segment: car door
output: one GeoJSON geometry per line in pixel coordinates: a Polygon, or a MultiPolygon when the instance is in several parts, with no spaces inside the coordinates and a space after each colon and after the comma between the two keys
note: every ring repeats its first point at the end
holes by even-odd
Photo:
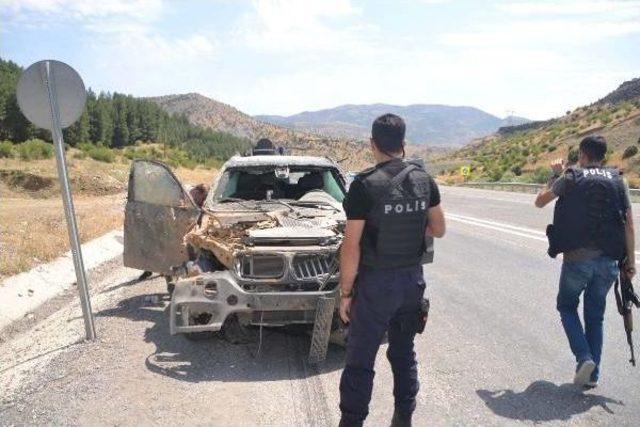
{"type": "Polygon", "coordinates": [[[178,266],[188,259],[188,254],[182,238],[195,224],[200,214],[200,210],[168,167],[161,162],[145,160],[137,160],[132,163],[129,177],[128,194],[125,210],[124,233],[124,265],[132,268],[168,274],[173,266],[178,266]]]}

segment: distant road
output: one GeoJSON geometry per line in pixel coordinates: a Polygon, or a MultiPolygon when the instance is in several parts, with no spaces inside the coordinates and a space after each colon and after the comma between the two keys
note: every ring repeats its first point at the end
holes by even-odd
{"type": "MultiPolygon", "coordinates": [[[[139,273],[125,268],[116,261],[92,277],[99,341],[91,344],[74,344],[83,332],[75,294],[62,299],[0,340],[0,425],[48,423],[82,425],[149,425],[186,424],[226,426],[336,426],[338,421],[338,385],[344,352],[332,346],[326,363],[318,370],[303,363],[309,344],[308,337],[266,331],[260,357],[254,357],[259,344],[234,346],[217,339],[197,343],[169,335],[165,301],[154,298],[165,290],[161,277],[137,285],[130,281],[139,273]]],[[[553,209],[535,210],[532,195],[446,187],[442,189],[449,230],[445,239],[437,242],[435,264],[425,269],[433,307],[426,333],[416,340],[422,386],[415,418],[415,426],[549,424],[640,426],[640,369],[628,365],[628,351],[621,323],[610,294],[605,331],[605,350],[600,388],[582,395],[571,386],[574,364],[554,306],[561,261],[547,257],[544,231],[553,209]]],[[[393,410],[391,373],[382,347],[377,363],[374,394],[368,426],[387,426],[393,410]]]]}

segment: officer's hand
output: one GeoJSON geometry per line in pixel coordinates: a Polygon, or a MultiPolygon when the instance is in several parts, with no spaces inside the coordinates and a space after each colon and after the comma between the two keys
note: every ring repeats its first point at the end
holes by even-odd
{"type": "Polygon", "coordinates": [[[351,305],[352,301],[352,297],[347,297],[349,298],[342,297],[340,300],[340,304],[339,313],[342,320],[345,324],[349,323],[350,319],[349,318],[351,305]]]}
{"type": "Polygon", "coordinates": [[[554,174],[557,175],[561,175],[565,169],[565,161],[562,159],[555,159],[551,164],[551,168],[554,174]]]}
{"type": "Polygon", "coordinates": [[[624,267],[625,275],[627,276],[628,280],[632,280],[636,273],[636,268],[635,264],[632,264],[626,263],[624,267]]]}

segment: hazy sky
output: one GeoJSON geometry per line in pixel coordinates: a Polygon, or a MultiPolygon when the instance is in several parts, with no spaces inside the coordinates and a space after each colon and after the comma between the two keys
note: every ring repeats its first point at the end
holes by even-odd
{"type": "Polygon", "coordinates": [[[352,103],[434,103],[475,106],[502,117],[510,110],[533,119],[547,118],[594,101],[630,78],[640,77],[640,1],[571,0],[567,1],[359,0],[0,0],[0,56],[26,66],[40,59],[59,59],[79,70],[87,85],[98,90],[118,91],[143,96],[197,91],[250,113],[288,114],[352,103]]]}

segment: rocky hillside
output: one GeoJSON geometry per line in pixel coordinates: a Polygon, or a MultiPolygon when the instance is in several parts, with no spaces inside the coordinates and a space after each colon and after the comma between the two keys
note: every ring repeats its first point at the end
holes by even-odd
{"type": "Polygon", "coordinates": [[[203,127],[226,132],[234,135],[248,138],[253,141],[266,137],[278,144],[286,147],[294,154],[324,155],[332,158],[339,162],[343,168],[350,170],[360,170],[371,163],[366,144],[354,138],[341,138],[322,136],[312,133],[287,128],[258,120],[244,113],[229,105],[217,101],[196,93],[172,95],[148,98],[171,114],[180,114],[185,116],[189,122],[203,127]]]}
{"type": "Polygon", "coordinates": [[[581,139],[588,135],[597,134],[604,136],[609,144],[608,164],[622,168],[633,187],[640,187],[640,93],[640,78],[623,83],[620,87],[592,105],[578,108],[564,116],[546,121],[502,129],[494,134],[476,141],[472,144],[440,159],[442,163],[447,165],[447,171],[440,176],[450,182],[460,181],[459,166],[472,165],[472,180],[543,182],[547,179],[550,171],[548,165],[554,158],[576,159],[578,145],[581,139]]]}
{"type": "Polygon", "coordinates": [[[629,101],[640,98],[640,78],[636,78],[629,81],[625,82],[621,85],[617,89],[606,96],[597,102],[596,104],[602,105],[607,104],[618,104],[627,101],[629,101]]]}
{"type": "Polygon", "coordinates": [[[189,93],[148,98],[171,114],[184,114],[191,123],[204,127],[226,132],[253,140],[263,137],[267,137],[279,140],[286,140],[293,134],[290,130],[277,126],[259,121],[231,106],[196,93],[189,93]]]}
{"type": "Polygon", "coordinates": [[[528,122],[527,119],[517,117],[499,118],[476,108],[439,105],[428,105],[420,104],[405,106],[382,104],[372,104],[370,105],[345,105],[330,109],[302,113],[290,116],[255,116],[259,120],[301,131],[315,133],[330,137],[364,139],[368,139],[372,121],[381,114],[392,113],[402,116],[407,121],[407,140],[412,143],[433,146],[461,146],[476,138],[491,134],[504,125],[515,125],[528,122]]]}

